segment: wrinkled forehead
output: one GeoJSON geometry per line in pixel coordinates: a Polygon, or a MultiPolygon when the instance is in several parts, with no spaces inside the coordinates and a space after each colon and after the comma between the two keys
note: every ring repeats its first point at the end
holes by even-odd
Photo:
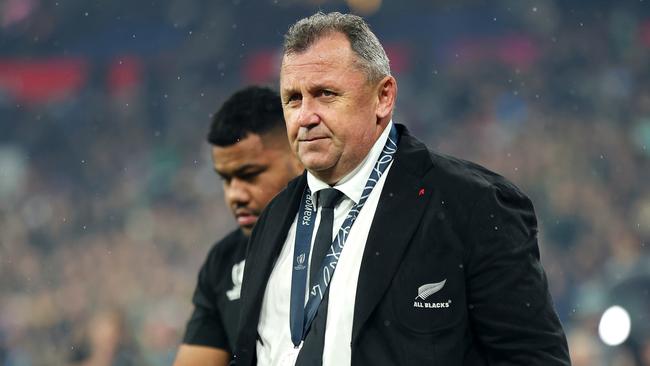
{"type": "Polygon", "coordinates": [[[297,85],[308,86],[326,84],[340,80],[343,74],[347,74],[347,77],[368,79],[365,72],[349,49],[318,47],[314,47],[303,52],[290,54],[284,56],[280,72],[280,81],[281,93],[285,88],[297,85]]]}
{"type": "Polygon", "coordinates": [[[353,60],[353,56],[351,50],[344,47],[338,47],[335,45],[331,45],[331,47],[311,47],[302,52],[286,54],[282,57],[281,71],[288,67],[298,67],[313,64],[313,65],[324,66],[338,65],[348,63],[353,60]]]}
{"type": "Polygon", "coordinates": [[[296,62],[290,61],[284,64],[282,70],[280,77],[280,94],[284,98],[294,93],[300,93],[325,89],[338,90],[356,85],[360,86],[367,84],[367,78],[365,73],[361,70],[347,63],[321,59],[317,59],[312,62],[296,62]]]}
{"type": "Polygon", "coordinates": [[[291,56],[283,62],[280,75],[281,83],[293,82],[297,81],[301,82],[305,82],[314,78],[326,78],[339,71],[342,63],[326,57],[297,57],[295,58],[291,56]]]}

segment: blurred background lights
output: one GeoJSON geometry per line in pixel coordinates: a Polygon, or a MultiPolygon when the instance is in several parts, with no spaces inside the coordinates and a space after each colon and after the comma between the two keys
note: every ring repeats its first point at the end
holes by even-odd
{"type": "Polygon", "coordinates": [[[623,308],[617,305],[609,308],[602,315],[599,325],[599,336],[604,343],[610,346],[616,346],[621,344],[626,341],[630,333],[631,327],[631,322],[629,313],[623,308]]]}
{"type": "Polygon", "coordinates": [[[381,0],[345,0],[352,11],[352,12],[363,16],[367,16],[371,15],[375,13],[380,9],[382,2],[381,0]]]}

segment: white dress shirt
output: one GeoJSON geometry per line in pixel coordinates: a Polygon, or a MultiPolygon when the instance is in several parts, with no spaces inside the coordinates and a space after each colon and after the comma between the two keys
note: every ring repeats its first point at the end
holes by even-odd
{"type": "MultiPolygon", "coordinates": [[[[323,366],[344,366],[351,364],[351,337],[358,275],[368,235],[384,184],[387,175],[392,165],[392,161],[371,193],[351,229],[329,286],[329,301],[323,355],[323,366]]],[[[291,338],[289,313],[293,255],[295,244],[297,214],[289,230],[284,244],[270,277],[265,290],[258,326],[259,337],[256,347],[258,366],[278,366],[287,352],[294,348],[291,338]]],[[[335,238],[348,212],[360,199],[369,176],[384,146],[393,123],[391,121],[377,140],[364,160],[334,186],[345,195],[334,208],[333,238],[335,238]]],[[[307,181],[318,209],[315,220],[314,234],[318,229],[321,208],[317,192],[331,187],[308,172],[307,181]]],[[[309,298],[308,280],[306,284],[305,304],[309,298]]],[[[312,249],[315,237],[315,233],[312,237],[312,249]]]]}

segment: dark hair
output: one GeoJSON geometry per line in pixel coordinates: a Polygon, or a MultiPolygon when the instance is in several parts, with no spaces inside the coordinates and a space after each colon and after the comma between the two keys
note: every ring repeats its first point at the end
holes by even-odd
{"type": "Polygon", "coordinates": [[[250,134],[263,134],[278,128],[284,128],[284,121],[281,102],[278,93],[266,87],[250,86],[236,92],[226,100],[218,111],[213,116],[207,139],[209,143],[218,146],[231,146],[250,134]]]}

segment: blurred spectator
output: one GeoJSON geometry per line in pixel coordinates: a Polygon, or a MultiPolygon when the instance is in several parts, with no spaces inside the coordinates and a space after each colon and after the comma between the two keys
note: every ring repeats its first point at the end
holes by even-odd
{"type": "Polygon", "coordinates": [[[649,338],[635,339],[636,347],[606,347],[598,338],[598,320],[607,303],[606,292],[614,285],[648,265],[650,234],[650,2],[572,1],[525,2],[501,0],[485,5],[475,1],[338,2],[322,1],[213,2],[206,0],[164,0],[155,2],[9,1],[0,4],[0,310],[0,366],[86,364],[152,365],[171,364],[190,306],[196,271],[215,237],[223,237],[233,225],[209,161],[208,147],[195,144],[203,138],[214,103],[247,82],[274,82],[278,66],[273,62],[288,24],[320,7],[329,11],[349,5],[372,15],[367,19],[382,39],[388,39],[401,84],[395,122],[403,122],[440,151],[474,160],[504,175],[530,194],[538,213],[542,255],[557,309],[567,331],[575,365],[650,365],[649,338]]]}
{"type": "Polygon", "coordinates": [[[70,360],[74,365],[83,366],[139,365],[143,362],[139,360],[139,356],[135,347],[136,345],[130,334],[126,320],[123,313],[118,310],[106,310],[97,313],[91,320],[86,334],[80,338],[81,344],[71,350],[70,360]]]}

